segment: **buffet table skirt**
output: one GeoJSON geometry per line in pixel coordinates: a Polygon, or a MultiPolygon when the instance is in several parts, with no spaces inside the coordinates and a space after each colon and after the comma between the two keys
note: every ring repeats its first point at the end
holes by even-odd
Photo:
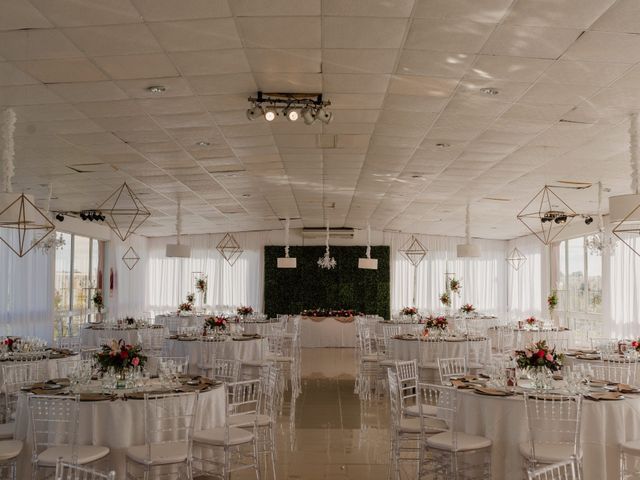
{"type": "MultiPolygon", "coordinates": [[[[79,444],[88,445],[97,445],[109,447],[111,451],[106,460],[116,472],[116,478],[125,478],[125,457],[127,449],[132,446],[144,444],[145,433],[144,428],[144,401],[130,399],[112,401],[80,402],[79,435],[78,433],[79,444]]],[[[198,408],[195,425],[196,430],[223,426],[225,421],[224,402],[225,391],[222,385],[207,392],[201,393],[198,398],[198,408]]],[[[32,435],[26,394],[21,394],[18,403],[16,427],[16,438],[24,441],[24,449],[19,459],[17,479],[31,478],[31,469],[32,435]]]]}
{"type": "MultiPolygon", "coordinates": [[[[517,445],[528,440],[526,416],[523,397],[519,395],[511,397],[492,397],[480,395],[469,391],[460,390],[458,397],[458,430],[471,434],[482,435],[492,440],[492,478],[498,480],[523,479],[523,461],[517,445]]],[[[583,452],[583,480],[619,479],[619,443],[640,438],[640,395],[624,395],[630,398],[617,401],[597,401],[583,400],[581,439],[583,452]]]]}
{"type": "Polygon", "coordinates": [[[189,356],[189,374],[205,374],[199,367],[202,363],[205,349],[215,352],[217,358],[234,359],[242,361],[257,361],[262,359],[267,348],[267,340],[263,338],[261,339],[255,339],[238,341],[232,340],[219,342],[194,340],[190,341],[185,340],[167,339],[165,346],[168,356],[189,356]]]}
{"type": "Polygon", "coordinates": [[[356,324],[353,317],[307,317],[303,316],[301,319],[301,346],[308,348],[335,347],[351,348],[355,347],[356,337],[356,324]]]}

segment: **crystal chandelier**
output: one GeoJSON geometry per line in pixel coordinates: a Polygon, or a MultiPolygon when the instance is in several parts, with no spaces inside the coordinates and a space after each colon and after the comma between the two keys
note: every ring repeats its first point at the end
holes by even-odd
{"type": "Polygon", "coordinates": [[[590,254],[601,256],[605,250],[611,253],[617,244],[608,236],[607,236],[604,228],[601,210],[602,188],[601,182],[598,182],[598,232],[588,236],[585,239],[584,245],[590,254]]]}
{"type": "Polygon", "coordinates": [[[44,240],[38,243],[35,240],[32,242],[37,250],[44,254],[48,254],[51,252],[61,248],[67,243],[60,232],[58,238],[54,235],[49,236],[44,240]]]}
{"type": "Polygon", "coordinates": [[[325,251],[324,256],[319,258],[317,263],[320,268],[330,270],[335,268],[337,264],[336,260],[330,256],[329,237],[329,223],[327,220],[326,229],[326,234],[325,251]]]}

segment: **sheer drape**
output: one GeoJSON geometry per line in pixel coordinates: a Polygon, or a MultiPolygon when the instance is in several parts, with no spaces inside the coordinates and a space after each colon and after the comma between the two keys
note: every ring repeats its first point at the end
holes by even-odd
{"type": "Polygon", "coordinates": [[[416,269],[399,251],[406,245],[412,235],[391,233],[384,236],[385,242],[391,247],[391,308],[393,313],[405,306],[415,306],[424,311],[439,311],[443,309],[439,297],[446,289],[446,273],[453,273],[461,282],[463,287],[460,295],[454,299],[454,307],[458,307],[465,303],[471,303],[483,312],[499,313],[506,310],[506,283],[505,252],[506,242],[495,240],[473,240],[482,249],[482,256],[478,258],[458,259],[456,253],[456,245],[463,243],[463,239],[456,237],[446,237],[419,235],[414,235],[429,252],[416,269]],[[415,288],[414,292],[414,275],[416,275],[415,288]]]}
{"type": "Polygon", "coordinates": [[[107,259],[109,267],[109,276],[113,275],[114,289],[110,290],[108,281],[103,293],[107,296],[108,314],[110,318],[122,318],[126,316],[138,316],[147,309],[147,295],[148,275],[147,271],[148,259],[148,238],[132,236],[124,243],[112,235],[111,241],[108,242],[107,259]],[[140,259],[132,270],[128,269],[122,258],[130,247],[133,247],[140,259]]]}
{"type": "MultiPolygon", "coordinates": [[[[609,297],[608,302],[611,315],[611,325],[612,335],[621,338],[630,338],[640,335],[640,256],[636,255],[631,249],[619,241],[610,258],[611,266],[609,273],[610,277],[609,282],[603,284],[605,288],[609,286],[609,297]]],[[[627,240],[640,253],[640,238],[627,240]]]]}
{"type": "MultiPolygon", "coordinates": [[[[53,334],[53,272],[54,258],[53,253],[44,254],[37,250],[33,250],[21,259],[8,248],[3,243],[0,247],[0,270],[4,277],[0,290],[0,335],[7,334],[25,336],[36,336],[51,341],[53,334]]],[[[5,229],[2,235],[10,235],[14,233],[5,229]]]]}
{"type": "Polygon", "coordinates": [[[510,241],[507,248],[508,254],[516,247],[527,259],[517,271],[508,265],[508,304],[510,313],[520,316],[527,315],[540,315],[546,311],[546,294],[543,294],[545,266],[548,262],[547,249],[536,237],[526,237],[510,241]]]}

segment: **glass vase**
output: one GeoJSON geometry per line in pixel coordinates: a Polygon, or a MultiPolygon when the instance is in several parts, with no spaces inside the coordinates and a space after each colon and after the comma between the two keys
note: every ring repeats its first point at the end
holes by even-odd
{"type": "Polygon", "coordinates": [[[552,372],[548,368],[544,367],[533,367],[528,370],[527,374],[528,378],[533,382],[533,386],[536,391],[547,390],[552,388],[552,372]]]}

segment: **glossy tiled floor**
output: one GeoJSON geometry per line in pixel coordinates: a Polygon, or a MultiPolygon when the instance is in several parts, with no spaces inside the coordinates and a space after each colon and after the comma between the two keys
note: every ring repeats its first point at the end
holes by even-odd
{"type": "MultiPolygon", "coordinates": [[[[356,368],[353,349],[305,349],[302,354],[303,370],[303,380],[302,393],[296,402],[295,419],[291,421],[290,411],[286,408],[279,424],[278,437],[278,456],[276,468],[278,480],[312,480],[329,479],[387,480],[388,444],[388,416],[386,402],[375,402],[363,407],[353,391],[356,368]]],[[[256,477],[244,474],[233,478],[243,479],[256,477]]]]}

